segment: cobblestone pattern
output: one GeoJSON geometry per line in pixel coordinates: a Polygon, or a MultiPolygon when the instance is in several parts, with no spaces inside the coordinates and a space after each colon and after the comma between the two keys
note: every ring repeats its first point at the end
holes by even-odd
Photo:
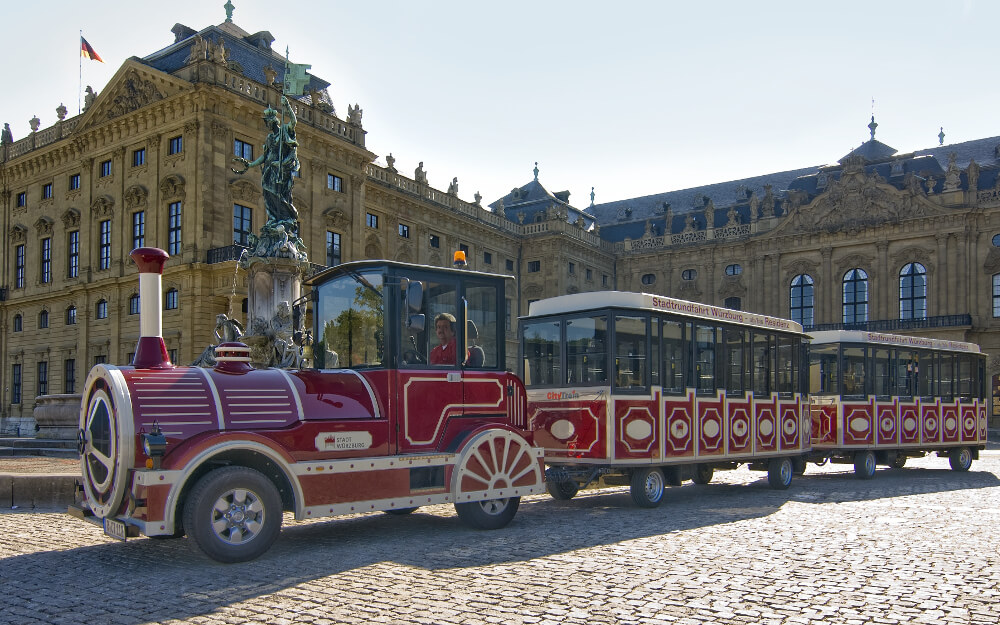
{"type": "Polygon", "coordinates": [[[811,468],[786,491],[769,490],[764,474],[741,470],[717,473],[711,485],[670,488],[664,506],[651,510],[633,508],[626,488],[588,491],[565,503],[541,496],[525,499],[514,522],[504,530],[482,533],[462,527],[450,506],[434,506],[405,517],[374,514],[287,524],[275,546],[256,562],[220,565],[197,553],[187,540],[132,539],[123,544],[105,538],[97,527],[60,513],[8,512],[0,513],[0,623],[92,624],[189,623],[207,624],[376,623],[441,624],[765,623],[802,625],[927,623],[996,624],[1000,619],[1000,454],[988,451],[967,474],[952,472],[944,458],[912,459],[905,470],[880,469],[872,481],[855,480],[847,465],[811,468]]]}

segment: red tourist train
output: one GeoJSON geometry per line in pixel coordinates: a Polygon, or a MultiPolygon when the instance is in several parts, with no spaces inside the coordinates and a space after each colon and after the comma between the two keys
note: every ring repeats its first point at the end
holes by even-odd
{"type": "Polygon", "coordinates": [[[877,463],[902,468],[908,457],[919,457],[931,452],[948,457],[951,467],[958,471],[967,471],[987,440],[987,408],[986,359],[976,344],[864,331],[820,331],[811,333],[809,372],[813,438],[810,459],[815,462],[853,463],[856,476],[865,480],[874,476],[877,463]]]}
{"type": "Polygon", "coordinates": [[[107,534],[121,539],[135,535],[166,537],[188,534],[208,556],[227,563],[252,559],[268,549],[279,532],[284,510],[301,519],[376,510],[405,514],[423,505],[453,503],[461,520],[475,528],[498,529],[513,519],[521,496],[544,492],[542,455],[526,431],[526,394],[519,377],[505,371],[504,322],[496,313],[503,299],[506,276],[381,261],[346,262],[311,278],[315,369],[252,369],[247,345],[227,342],[217,347],[218,364],[212,369],[171,365],[161,335],[160,274],[167,255],[161,250],[143,247],[131,253],[140,269],[142,331],[133,366],[98,365],[91,370],[84,387],[79,436],[86,505],[71,511],[102,523],[107,534]],[[445,349],[436,348],[435,333],[445,349]]]}
{"type": "Polygon", "coordinates": [[[799,324],[792,321],[641,293],[598,292],[567,295],[534,302],[521,322],[522,375],[528,392],[529,424],[535,443],[545,450],[548,490],[555,498],[569,499],[581,488],[596,483],[630,485],[633,500],[638,506],[653,507],[661,504],[665,484],[679,484],[684,478],[707,484],[715,470],[733,468],[745,462],[753,469],[766,470],[771,487],[788,488],[794,472],[802,470],[811,439],[805,368],[808,338],[799,324]]]}

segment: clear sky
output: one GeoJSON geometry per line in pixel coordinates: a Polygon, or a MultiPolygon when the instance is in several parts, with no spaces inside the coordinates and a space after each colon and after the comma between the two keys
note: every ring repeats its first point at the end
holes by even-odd
{"type": "MultiPolygon", "coordinates": [[[[421,160],[433,186],[444,190],[458,176],[460,197],[470,201],[478,189],[485,204],[530,181],[537,160],[542,184],[552,192],[569,189],[573,206],[587,207],[592,185],[599,203],[834,162],[867,139],[873,97],[878,139],[904,152],[935,146],[942,125],[946,144],[999,135],[1000,72],[997,68],[1000,1],[932,0],[819,2],[515,0],[479,2],[473,0],[266,2],[262,0],[235,0],[234,22],[248,32],[271,31],[275,50],[290,48],[292,62],[312,64],[312,73],[332,83],[329,91],[339,116],[346,117],[348,104],[361,104],[369,146],[382,165],[391,151],[401,172],[409,176],[421,160]]],[[[101,91],[127,57],[146,55],[173,43],[172,25],[179,22],[197,30],[225,21],[224,0],[174,0],[170,2],[103,0],[88,2],[5,3],[0,123],[8,122],[17,140],[29,134],[28,119],[37,114],[45,128],[56,122],[55,108],[62,102],[75,115],[79,101],[79,30],[107,63],[84,60],[82,83],[101,91]]]]}

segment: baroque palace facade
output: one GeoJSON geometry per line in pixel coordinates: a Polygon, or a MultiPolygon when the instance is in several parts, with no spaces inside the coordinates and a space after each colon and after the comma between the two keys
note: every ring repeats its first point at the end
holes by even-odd
{"type": "MultiPolygon", "coordinates": [[[[509,367],[516,370],[517,318],[533,300],[579,291],[638,290],[800,320],[807,328],[863,328],[977,342],[990,356],[990,375],[1000,372],[1000,136],[902,155],[875,139],[874,119],[869,140],[836,163],[582,208],[571,206],[568,192],[548,192],[535,177],[488,206],[459,200],[455,186],[444,192],[429,186],[421,166],[412,177],[397,172],[390,154],[381,168],[366,146],[361,108],[352,106],[342,118],[334,110],[326,82],[312,75],[304,96],[293,100],[302,169],[292,192],[311,259],[318,267],[369,257],[450,266],[452,250],[466,249],[471,269],[514,275],[502,313],[507,317],[509,367]]],[[[46,129],[34,118],[30,136],[15,140],[6,130],[0,148],[0,226],[7,237],[0,261],[0,434],[14,434],[29,421],[36,395],[78,392],[90,367],[99,362],[128,364],[139,335],[138,277],[128,253],[140,245],[162,247],[171,255],[163,274],[163,335],[173,362],[189,364],[212,343],[218,313],[245,320],[246,274],[237,265],[242,246],[266,219],[258,176],[233,174],[232,157],[257,157],[267,131],[260,118],[264,107],[279,107],[284,62],[268,32],[249,33],[229,21],[197,31],[177,24],[172,45],[143,58],[128,59],[100,94],[88,94],[85,112],[69,119],[60,105],[57,122],[46,129]]]]}

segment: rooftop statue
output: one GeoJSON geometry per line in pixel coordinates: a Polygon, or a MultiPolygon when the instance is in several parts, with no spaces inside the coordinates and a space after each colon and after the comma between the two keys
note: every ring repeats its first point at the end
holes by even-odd
{"type": "Polygon", "coordinates": [[[242,165],[241,169],[232,168],[234,173],[242,175],[252,167],[261,166],[262,172],[261,181],[269,225],[273,222],[287,222],[285,228],[297,233],[296,221],[298,217],[297,211],[293,205],[291,192],[293,181],[293,176],[299,169],[300,164],[297,158],[297,142],[295,134],[296,117],[284,94],[281,98],[283,108],[288,111],[289,121],[282,125],[278,119],[278,112],[269,106],[263,113],[263,118],[270,131],[265,140],[262,154],[252,162],[238,156],[232,160],[242,165]]]}

